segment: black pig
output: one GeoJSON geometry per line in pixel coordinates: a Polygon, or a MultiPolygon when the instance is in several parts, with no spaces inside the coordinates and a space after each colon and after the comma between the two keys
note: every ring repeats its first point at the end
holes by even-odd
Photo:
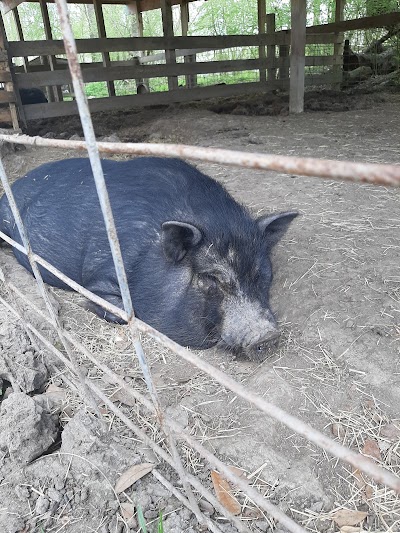
{"type": "MultiPolygon", "coordinates": [[[[102,162],[136,316],[183,345],[195,348],[209,348],[218,344],[236,352],[244,352],[250,359],[261,360],[277,344],[278,330],[268,302],[272,273],[269,255],[272,248],[280,239],[297,213],[289,212],[263,216],[253,219],[247,209],[235,201],[221,185],[192,166],[178,159],[144,157],[126,161],[103,160],[102,162]]],[[[78,158],[48,163],[32,171],[14,183],[12,188],[34,251],[81,285],[122,309],[122,301],[96,191],[89,160],[78,158]]],[[[21,243],[7,200],[4,195],[0,201],[0,230],[21,243]]],[[[68,290],[66,285],[44,269],[40,269],[46,283],[68,290]]],[[[93,310],[108,320],[118,321],[117,317],[92,304],[93,310]]],[[[27,257],[14,249],[18,261],[30,271],[27,257]]]]}

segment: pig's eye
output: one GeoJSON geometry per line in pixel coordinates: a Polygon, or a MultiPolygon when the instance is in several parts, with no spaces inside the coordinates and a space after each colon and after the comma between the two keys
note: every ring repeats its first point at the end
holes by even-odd
{"type": "Polygon", "coordinates": [[[213,293],[217,291],[218,291],[219,285],[218,281],[214,276],[207,274],[202,274],[197,277],[197,284],[200,289],[205,292],[213,293]]]}

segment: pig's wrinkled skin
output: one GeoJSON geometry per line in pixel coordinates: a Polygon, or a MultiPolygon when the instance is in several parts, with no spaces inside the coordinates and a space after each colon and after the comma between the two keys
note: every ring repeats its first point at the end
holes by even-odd
{"type": "MultiPolygon", "coordinates": [[[[182,160],[144,157],[126,161],[103,160],[102,162],[136,316],[182,345],[205,349],[218,344],[236,353],[243,352],[252,360],[262,360],[276,344],[279,334],[268,300],[272,271],[269,257],[271,249],[280,239],[297,213],[289,212],[260,217],[254,220],[246,209],[235,201],[221,185],[182,160]]],[[[13,191],[29,236],[33,250],[79,284],[119,307],[123,307],[104,224],[88,159],[78,158],[44,164],[13,184],[13,191]]],[[[20,237],[5,197],[0,200],[0,229],[20,243],[20,237]]],[[[69,289],[60,280],[41,268],[44,280],[54,286],[69,289]]],[[[119,320],[93,304],[92,309],[109,321],[119,320]]],[[[31,270],[26,256],[14,249],[17,259],[26,269],[31,270]]]]}

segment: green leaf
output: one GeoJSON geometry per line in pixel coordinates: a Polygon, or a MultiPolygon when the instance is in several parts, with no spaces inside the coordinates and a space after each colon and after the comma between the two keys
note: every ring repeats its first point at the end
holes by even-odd
{"type": "Polygon", "coordinates": [[[142,531],[142,533],[147,533],[147,529],[145,520],[142,509],[140,505],[138,505],[137,508],[137,517],[139,525],[142,531]]]}
{"type": "Polygon", "coordinates": [[[158,525],[158,533],[164,533],[163,520],[163,516],[162,511],[160,511],[158,525]]]}

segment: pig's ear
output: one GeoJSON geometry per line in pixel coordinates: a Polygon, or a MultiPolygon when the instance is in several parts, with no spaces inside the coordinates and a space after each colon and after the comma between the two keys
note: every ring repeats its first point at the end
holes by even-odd
{"type": "Polygon", "coordinates": [[[198,228],[190,224],[176,221],[167,221],[162,224],[162,244],[164,252],[168,260],[175,262],[181,261],[188,251],[191,248],[197,245],[202,240],[202,234],[198,228]]]}
{"type": "Polygon", "coordinates": [[[262,233],[264,234],[268,247],[272,248],[282,237],[284,235],[293,219],[298,216],[299,212],[291,211],[290,212],[286,212],[269,215],[262,216],[257,219],[257,223],[262,233]]]}

